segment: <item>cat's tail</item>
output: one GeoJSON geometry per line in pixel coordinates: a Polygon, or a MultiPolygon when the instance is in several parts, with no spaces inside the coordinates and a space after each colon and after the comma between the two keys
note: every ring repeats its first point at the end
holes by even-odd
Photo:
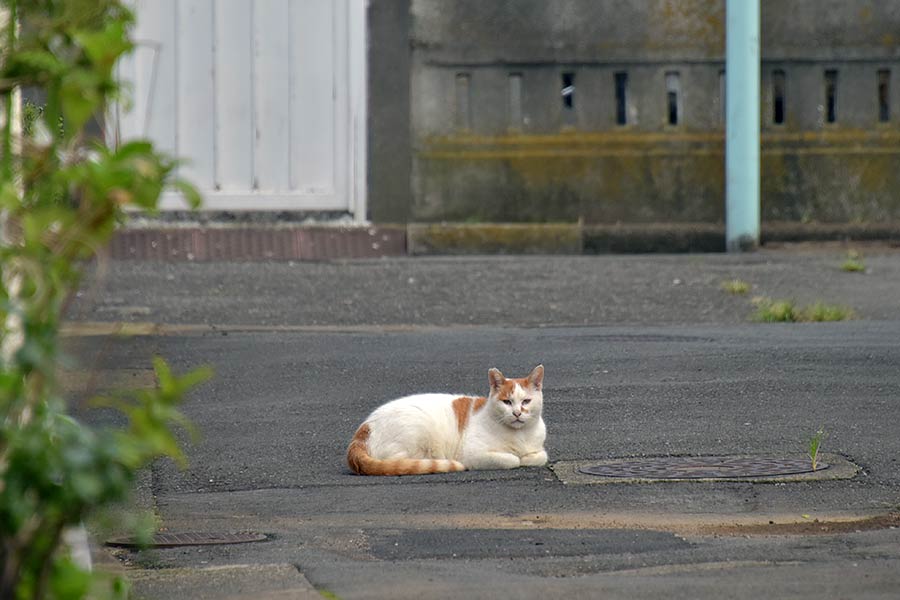
{"type": "Polygon", "coordinates": [[[350,468],[356,473],[362,475],[407,475],[441,473],[466,470],[464,465],[458,461],[446,459],[393,459],[385,460],[373,458],[368,452],[367,443],[370,433],[369,425],[364,423],[356,432],[348,448],[347,461],[350,468]]]}

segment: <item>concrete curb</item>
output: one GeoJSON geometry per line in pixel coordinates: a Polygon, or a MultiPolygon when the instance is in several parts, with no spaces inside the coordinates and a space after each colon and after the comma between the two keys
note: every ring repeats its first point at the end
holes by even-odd
{"type": "Polygon", "coordinates": [[[578,224],[445,224],[410,224],[407,228],[407,248],[410,255],[459,254],[581,254],[583,250],[582,226],[578,224]]]}
{"type": "Polygon", "coordinates": [[[694,224],[671,224],[650,223],[646,224],[585,225],[583,236],[585,254],[637,253],[725,252],[725,233],[723,225],[698,223],[694,224]]]}
{"type": "Polygon", "coordinates": [[[172,598],[190,598],[194,600],[233,600],[253,598],[259,600],[315,600],[323,597],[293,564],[237,564],[196,568],[187,568],[144,570],[131,570],[126,573],[133,586],[131,597],[137,600],[166,600],[172,598]]]}
{"type": "MultiPolygon", "coordinates": [[[[202,262],[210,261],[321,260],[438,255],[508,254],[582,254],[720,252],[725,250],[724,225],[704,223],[585,224],[577,223],[503,223],[481,224],[446,223],[395,225],[295,225],[263,224],[213,225],[160,223],[152,226],[126,227],[115,234],[107,254],[114,259],[202,262]]],[[[761,243],[842,241],[847,242],[877,241],[900,244],[900,223],[844,224],[812,224],[772,222],[762,225],[761,243]]]]}

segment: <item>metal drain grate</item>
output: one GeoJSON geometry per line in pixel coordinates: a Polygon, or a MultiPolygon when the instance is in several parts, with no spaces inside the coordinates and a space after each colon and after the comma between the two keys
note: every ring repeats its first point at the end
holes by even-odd
{"type": "Polygon", "coordinates": [[[107,540],[106,545],[118,547],[135,548],[139,547],[160,548],[199,545],[215,545],[234,544],[263,541],[268,539],[266,535],[252,532],[229,533],[173,532],[161,532],[155,534],[148,545],[141,544],[136,537],[120,537],[107,540]]]}
{"type": "MultiPolygon", "coordinates": [[[[658,457],[642,459],[621,459],[579,468],[579,472],[593,476],[639,479],[720,479],[766,477],[814,472],[810,460],[767,457],[658,457]]],[[[819,463],[816,472],[828,468],[827,464],[819,463]]]]}

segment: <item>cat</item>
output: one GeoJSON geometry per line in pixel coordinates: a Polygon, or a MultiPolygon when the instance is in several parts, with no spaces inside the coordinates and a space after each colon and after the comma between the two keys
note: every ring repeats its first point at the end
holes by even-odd
{"type": "Polygon", "coordinates": [[[361,475],[406,475],[449,472],[470,469],[505,469],[523,466],[541,466],[547,463],[547,454],[543,447],[547,429],[541,416],[544,367],[538,364],[526,378],[508,380],[496,367],[488,371],[490,390],[487,398],[452,394],[418,394],[391,401],[374,410],[357,430],[347,450],[347,462],[352,471],[361,475]]]}

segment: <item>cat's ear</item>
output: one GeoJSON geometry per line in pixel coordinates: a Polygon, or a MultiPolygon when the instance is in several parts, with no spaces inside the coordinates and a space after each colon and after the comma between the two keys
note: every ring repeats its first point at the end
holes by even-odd
{"type": "Polygon", "coordinates": [[[495,368],[491,368],[488,373],[489,377],[489,381],[491,390],[497,390],[501,387],[505,380],[505,378],[499,370],[495,368]]]}
{"type": "Polygon", "coordinates": [[[542,385],[544,373],[544,369],[543,365],[537,365],[532,371],[529,375],[526,380],[531,387],[536,390],[542,390],[542,385]]]}

